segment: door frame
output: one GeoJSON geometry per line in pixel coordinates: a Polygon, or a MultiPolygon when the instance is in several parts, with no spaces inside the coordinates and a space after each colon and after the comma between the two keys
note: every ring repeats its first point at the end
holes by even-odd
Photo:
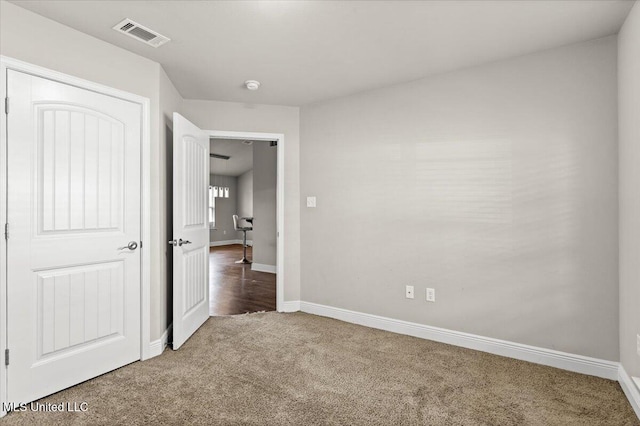
{"type": "Polygon", "coordinates": [[[276,230],[277,234],[276,241],[277,245],[276,252],[276,312],[285,312],[284,303],[284,266],[285,262],[284,253],[284,207],[285,203],[284,178],[284,150],[285,141],[284,134],[280,133],[244,132],[233,131],[203,130],[208,134],[210,138],[265,141],[277,141],[277,176],[276,195],[277,199],[276,208],[276,215],[277,219],[276,230]]]}
{"type": "MultiPolygon", "coordinates": [[[[7,98],[7,70],[13,70],[109,96],[139,104],[141,108],[141,195],[141,275],[141,307],[140,359],[144,360],[152,357],[150,337],[150,288],[151,252],[150,239],[151,233],[150,184],[151,180],[150,169],[150,151],[151,147],[150,134],[150,102],[149,98],[127,92],[5,56],[0,55],[0,99],[7,98]]],[[[2,314],[0,316],[0,364],[4,363],[4,354],[7,347],[7,242],[4,237],[4,225],[7,221],[8,184],[7,179],[7,115],[3,104],[0,116],[0,177],[0,198],[6,208],[0,210],[0,222],[3,234],[0,238],[0,295],[0,306],[2,314]]],[[[8,381],[7,370],[4,365],[0,365],[0,418],[6,414],[4,405],[7,401],[7,391],[8,381]]]]}

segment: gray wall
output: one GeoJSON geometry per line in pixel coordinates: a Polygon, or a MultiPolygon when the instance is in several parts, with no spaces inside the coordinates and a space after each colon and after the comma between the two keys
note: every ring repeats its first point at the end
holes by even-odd
{"type": "Polygon", "coordinates": [[[616,36],[600,39],[432,77],[409,83],[306,106],[301,109],[301,196],[316,195],[318,207],[301,209],[301,299],[308,301],[614,361],[618,360],[618,249],[616,36]],[[436,288],[436,303],[425,302],[425,287],[436,288]],[[404,298],[404,285],[416,286],[416,299],[404,298]]]}
{"type": "Polygon", "coordinates": [[[640,358],[636,349],[636,335],[640,335],[640,152],[640,5],[636,2],[618,36],[619,133],[620,197],[620,359],[627,373],[640,378],[640,358]]]}
{"type": "Polygon", "coordinates": [[[285,138],[284,151],[285,162],[284,167],[284,234],[282,234],[284,241],[285,274],[284,279],[284,301],[291,301],[300,300],[300,206],[299,121],[299,108],[295,107],[275,106],[213,101],[185,100],[183,106],[184,116],[203,129],[212,130],[244,131],[255,132],[283,133],[285,138]]]}
{"type": "Polygon", "coordinates": [[[277,241],[276,237],[277,231],[276,205],[277,195],[276,187],[277,183],[277,148],[269,146],[269,142],[254,142],[253,147],[253,204],[254,218],[253,243],[253,263],[276,266],[277,248],[277,241]]]}
{"type": "MultiPolygon", "coordinates": [[[[253,169],[239,176],[238,177],[238,200],[237,209],[239,217],[252,217],[254,213],[253,212],[253,169]]],[[[253,235],[253,231],[247,231],[247,239],[252,241],[253,235]]],[[[240,231],[238,238],[242,238],[242,234],[240,231]]]]}
{"type": "Polygon", "coordinates": [[[210,242],[234,240],[238,238],[237,233],[234,229],[232,216],[237,213],[238,191],[238,181],[237,177],[225,176],[218,176],[213,173],[210,177],[210,184],[213,185],[217,182],[218,186],[223,185],[230,188],[229,198],[216,198],[216,222],[215,229],[210,229],[210,242]]]}

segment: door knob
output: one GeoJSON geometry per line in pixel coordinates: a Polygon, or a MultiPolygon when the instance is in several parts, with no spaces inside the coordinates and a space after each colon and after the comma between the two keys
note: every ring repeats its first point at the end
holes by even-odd
{"type": "Polygon", "coordinates": [[[123,250],[128,249],[132,251],[136,250],[138,246],[138,243],[135,241],[130,241],[127,246],[117,248],[119,249],[117,250],[123,250]]]}
{"type": "Polygon", "coordinates": [[[171,240],[167,243],[175,247],[176,246],[181,246],[184,244],[191,244],[191,241],[179,239],[177,240],[171,240]]]}

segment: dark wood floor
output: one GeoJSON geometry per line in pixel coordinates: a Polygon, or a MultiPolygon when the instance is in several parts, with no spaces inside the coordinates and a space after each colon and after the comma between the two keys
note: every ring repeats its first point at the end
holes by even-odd
{"type": "MultiPolygon", "coordinates": [[[[276,307],[276,274],[252,271],[251,265],[233,263],[242,258],[242,245],[237,244],[227,246],[211,247],[209,260],[210,270],[210,316],[230,315],[261,311],[274,311],[276,307]]],[[[252,261],[252,247],[247,247],[247,258],[252,261]]]]}

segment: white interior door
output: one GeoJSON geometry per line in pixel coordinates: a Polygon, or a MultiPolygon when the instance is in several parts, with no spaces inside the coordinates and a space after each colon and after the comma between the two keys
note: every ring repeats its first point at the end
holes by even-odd
{"type": "Polygon", "coordinates": [[[209,235],[208,212],[209,160],[209,139],[207,134],[180,115],[174,112],[173,119],[173,240],[169,243],[173,245],[173,350],[177,349],[209,318],[209,235]]]}
{"type": "Polygon", "coordinates": [[[10,108],[7,118],[8,144],[8,276],[7,293],[9,366],[8,370],[8,398],[10,402],[29,402],[140,359],[140,238],[140,191],[141,105],[16,71],[8,70],[8,88],[10,108]]]}

